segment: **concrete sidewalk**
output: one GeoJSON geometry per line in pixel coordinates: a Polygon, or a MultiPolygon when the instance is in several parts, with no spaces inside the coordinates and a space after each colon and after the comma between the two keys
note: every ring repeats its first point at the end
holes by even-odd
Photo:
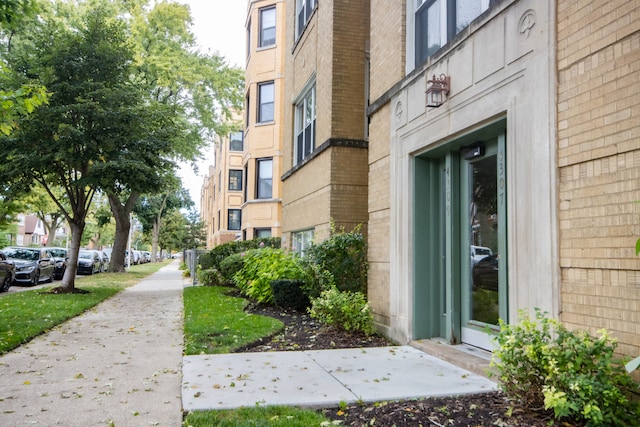
{"type": "Polygon", "coordinates": [[[375,348],[189,356],[183,357],[183,320],[182,291],[185,284],[177,261],[96,307],[0,358],[0,426],[181,426],[183,410],[218,409],[260,405],[334,406],[341,402],[370,401],[471,393],[495,390],[495,383],[409,346],[375,348]]]}
{"type": "Polygon", "coordinates": [[[275,352],[190,356],[185,357],[183,369],[183,404],[185,410],[226,409],[244,406],[286,405],[309,407],[326,407],[337,406],[342,402],[350,403],[360,401],[369,402],[485,392],[495,390],[497,385],[485,378],[462,369],[409,346],[373,348],[275,352]]]}
{"type": "Polygon", "coordinates": [[[183,344],[182,309],[183,278],[178,263],[174,262],[84,314],[75,318],[13,351],[0,357],[0,426],[180,426],[182,421],[181,382],[181,371],[183,344]]]}

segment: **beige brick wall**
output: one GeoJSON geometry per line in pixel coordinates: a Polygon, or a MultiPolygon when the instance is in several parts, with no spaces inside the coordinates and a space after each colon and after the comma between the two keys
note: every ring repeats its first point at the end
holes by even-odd
{"type": "Polygon", "coordinates": [[[370,100],[373,102],[404,77],[406,24],[405,20],[406,6],[406,0],[371,0],[371,36],[370,40],[371,66],[370,100]]]}
{"type": "Polygon", "coordinates": [[[640,235],[640,205],[634,202],[640,199],[640,37],[640,5],[637,1],[615,0],[607,2],[580,0],[559,0],[558,5],[558,140],[561,291],[561,320],[571,327],[585,329],[593,333],[600,328],[607,328],[619,340],[621,353],[633,356],[640,354],[640,259],[634,253],[635,241],[640,235]]]}
{"type": "MultiPolygon", "coordinates": [[[[390,282],[390,171],[390,120],[391,116],[390,105],[386,104],[370,117],[369,136],[369,184],[368,211],[369,252],[368,256],[369,268],[368,299],[374,313],[375,320],[382,329],[390,327],[390,282]]],[[[406,6],[404,0],[371,0],[370,58],[371,57],[369,100],[375,101],[404,77],[406,24],[405,20],[406,6]]]]}
{"type": "MultiPolygon", "coordinates": [[[[365,136],[365,86],[366,42],[369,36],[368,17],[368,1],[360,0],[347,2],[322,0],[299,40],[294,40],[294,23],[295,1],[287,2],[287,44],[290,48],[285,63],[285,92],[289,105],[285,107],[283,139],[283,173],[293,168],[294,110],[295,101],[311,77],[315,78],[316,96],[316,149],[330,140],[363,140],[365,136]]],[[[350,230],[362,222],[366,231],[367,211],[367,149],[339,146],[333,146],[315,155],[283,180],[283,195],[282,224],[284,246],[291,247],[291,232],[313,228],[317,241],[328,237],[330,232],[330,222],[335,220],[335,225],[350,230]]]]}
{"type": "Polygon", "coordinates": [[[390,150],[389,142],[390,107],[388,103],[371,118],[369,144],[369,196],[368,200],[369,218],[368,229],[370,238],[368,242],[369,252],[368,257],[369,265],[368,298],[377,323],[386,327],[389,327],[389,308],[390,300],[389,296],[390,246],[390,150]]]}
{"type": "Polygon", "coordinates": [[[280,178],[282,174],[283,120],[284,109],[290,99],[285,95],[284,68],[285,52],[287,52],[285,38],[286,31],[285,4],[279,0],[261,0],[250,2],[247,20],[251,25],[251,48],[245,72],[245,92],[250,98],[250,109],[244,113],[249,115],[249,123],[245,130],[245,139],[242,168],[247,172],[244,182],[247,186],[246,191],[247,199],[242,207],[242,229],[247,239],[255,237],[255,228],[270,228],[273,237],[281,236],[281,210],[282,184],[280,178]],[[256,115],[258,99],[258,83],[273,81],[275,85],[274,108],[274,120],[270,123],[256,123],[256,115]],[[272,199],[256,200],[257,171],[256,160],[262,158],[273,158],[272,199]],[[276,6],[276,42],[273,46],[258,48],[260,13],[260,9],[276,6]]]}

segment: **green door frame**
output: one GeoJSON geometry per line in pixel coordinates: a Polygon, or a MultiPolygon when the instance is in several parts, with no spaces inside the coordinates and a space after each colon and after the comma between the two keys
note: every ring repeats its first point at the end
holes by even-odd
{"type": "MultiPolygon", "coordinates": [[[[503,180],[500,186],[503,191],[501,195],[506,201],[506,190],[505,167],[506,139],[505,135],[506,121],[502,119],[479,131],[453,141],[446,145],[414,157],[414,187],[413,202],[414,209],[413,246],[414,250],[413,269],[413,339],[443,338],[451,344],[461,343],[461,309],[462,293],[460,284],[462,279],[461,245],[462,241],[460,197],[459,193],[460,161],[460,148],[475,141],[498,138],[500,163],[499,179],[503,180]]],[[[506,253],[504,259],[500,261],[500,282],[506,283],[506,253]]],[[[503,306],[506,320],[507,305],[506,291],[500,293],[500,305],[503,306]]],[[[500,231],[501,244],[506,248],[506,228],[500,231]]]]}

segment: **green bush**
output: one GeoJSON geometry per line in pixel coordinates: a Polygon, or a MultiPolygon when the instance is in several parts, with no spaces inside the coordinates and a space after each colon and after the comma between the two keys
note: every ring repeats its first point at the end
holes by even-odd
{"type": "Polygon", "coordinates": [[[227,257],[236,253],[240,253],[252,249],[256,249],[262,247],[266,247],[281,248],[281,239],[277,237],[273,237],[271,238],[263,238],[250,240],[229,242],[224,244],[218,245],[208,252],[199,256],[199,263],[203,269],[209,269],[214,268],[220,270],[220,263],[227,257]]]}
{"type": "Polygon", "coordinates": [[[305,255],[302,259],[307,277],[307,291],[311,297],[316,297],[323,291],[334,285],[341,291],[346,291],[366,293],[368,268],[367,255],[367,246],[365,237],[359,232],[360,226],[350,232],[340,232],[319,243],[312,243],[305,251],[305,255]]]}
{"type": "Polygon", "coordinates": [[[273,296],[274,305],[285,308],[291,308],[300,311],[304,311],[309,307],[310,303],[309,297],[307,295],[304,291],[304,282],[299,280],[294,280],[283,279],[271,281],[271,285],[273,296]]]}
{"type": "Polygon", "coordinates": [[[244,253],[245,258],[242,269],[234,275],[233,281],[243,294],[260,303],[273,303],[273,293],[271,287],[271,281],[281,279],[302,279],[303,274],[299,264],[296,254],[286,254],[283,250],[267,247],[250,250],[244,253]]]}
{"type": "Polygon", "coordinates": [[[225,280],[229,283],[233,283],[233,277],[237,272],[241,270],[244,264],[245,257],[242,252],[227,256],[220,264],[220,271],[225,280]]]}
{"type": "Polygon", "coordinates": [[[205,286],[221,286],[226,284],[225,279],[219,271],[215,269],[210,269],[206,270],[198,269],[197,274],[198,279],[199,283],[205,286]]]}
{"type": "Polygon", "coordinates": [[[369,335],[374,334],[373,318],[364,294],[358,292],[340,291],[335,287],[322,291],[320,297],[313,299],[311,308],[308,310],[311,316],[327,324],[349,331],[359,331],[369,335]]]}
{"type": "Polygon", "coordinates": [[[620,361],[613,358],[617,343],[602,329],[599,337],[595,338],[582,331],[570,331],[556,320],[548,318],[546,314],[537,309],[533,320],[521,310],[518,324],[509,325],[500,320],[501,330],[495,338],[499,348],[493,352],[492,366],[497,368],[501,388],[509,398],[526,407],[551,409],[557,419],[565,417],[583,422],[588,426],[624,426],[636,423],[640,416],[640,403],[630,398],[630,393],[637,391],[638,386],[624,368],[620,361]]]}

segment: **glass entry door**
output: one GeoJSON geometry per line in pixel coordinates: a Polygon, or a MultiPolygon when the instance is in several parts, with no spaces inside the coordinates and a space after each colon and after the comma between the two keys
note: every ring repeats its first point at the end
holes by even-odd
{"type": "Polygon", "coordinates": [[[461,338],[463,342],[486,349],[491,349],[491,343],[485,328],[496,329],[500,318],[505,319],[507,314],[506,257],[505,197],[504,154],[497,140],[480,143],[462,149],[460,173],[461,270],[461,338]]]}

